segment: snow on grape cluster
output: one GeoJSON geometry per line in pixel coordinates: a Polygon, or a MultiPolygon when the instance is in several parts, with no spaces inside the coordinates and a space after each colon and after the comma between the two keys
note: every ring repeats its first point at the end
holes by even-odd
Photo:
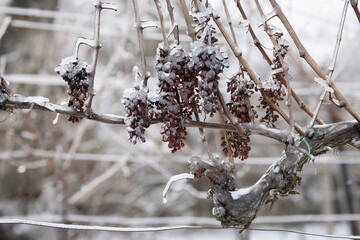
{"type": "MultiPolygon", "coordinates": [[[[278,105],[278,102],[284,100],[283,98],[286,94],[283,83],[284,75],[282,67],[281,58],[285,58],[288,50],[289,45],[287,41],[283,37],[283,32],[279,29],[273,26],[269,25],[268,34],[273,37],[275,41],[275,45],[273,51],[273,56],[271,68],[272,70],[270,77],[262,82],[263,91],[274,103],[278,105]]],[[[266,110],[265,116],[260,119],[260,122],[264,122],[268,125],[272,127],[279,117],[279,115],[275,113],[274,109],[272,108],[264,98],[261,98],[261,103],[262,107],[266,110]]]]}
{"type": "MultiPolygon", "coordinates": [[[[75,111],[82,112],[85,110],[85,102],[88,98],[88,94],[89,82],[88,78],[90,73],[89,72],[89,67],[87,63],[83,60],[79,60],[75,57],[72,56],[61,60],[63,61],[54,69],[63,79],[67,83],[69,87],[67,91],[68,95],[69,95],[68,100],[68,106],[73,108],[75,111]]],[[[82,118],[70,115],[69,121],[76,123],[82,118]]]]}
{"type": "MultiPolygon", "coordinates": [[[[237,78],[231,79],[227,84],[227,91],[230,92],[230,102],[226,104],[230,111],[234,116],[238,118],[240,123],[248,122],[257,117],[257,112],[251,104],[250,99],[255,90],[255,86],[252,80],[245,79],[242,75],[238,75],[237,78]]],[[[248,155],[251,149],[250,145],[249,147],[250,140],[249,136],[242,138],[238,132],[228,132],[227,135],[228,139],[227,140],[230,144],[231,149],[235,158],[238,157],[244,160],[248,158],[248,155]]],[[[222,143],[224,154],[228,154],[228,150],[226,144],[225,137],[222,137],[222,143]]]]}
{"type": "Polygon", "coordinates": [[[147,89],[141,88],[138,85],[133,88],[129,88],[125,90],[124,95],[122,100],[125,110],[125,123],[128,134],[129,140],[134,144],[136,144],[139,138],[142,142],[146,141],[143,135],[145,133],[145,129],[148,125],[148,120],[147,97],[147,89]]]}
{"type": "Polygon", "coordinates": [[[189,71],[197,73],[198,83],[198,88],[199,94],[203,101],[202,106],[204,113],[208,114],[212,117],[218,109],[217,103],[218,97],[218,80],[220,79],[219,74],[222,73],[225,66],[224,62],[225,58],[218,48],[211,45],[207,45],[201,41],[197,41],[192,44],[192,49],[189,54],[191,60],[188,65],[189,71]]]}

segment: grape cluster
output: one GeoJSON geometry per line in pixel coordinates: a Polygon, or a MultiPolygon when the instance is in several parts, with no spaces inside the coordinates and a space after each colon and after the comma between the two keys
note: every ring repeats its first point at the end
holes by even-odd
{"type": "MultiPolygon", "coordinates": [[[[263,91],[277,106],[279,101],[283,101],[286,94],[285,90],[283,86],[284,76],[282,65],[281,58],[285,58],[288,50],[289,45],[287,41],[283,37],[283,32],[279,29],[273,26],[269,25],[268,34],[274,38],[275,42],[273,53],[272,66],[271,64],[272,73],[269,79],[262,83],[263,91]]],[[[260,119],[260,122],[265,122],[269,126],[273,127],[279,116],[269,104],[261,97],[261,103],[262,107],[266,110],[265,116],[260,119]]]]}
{"type": "Polygon", "coordinates": [[[222,73],[225,66],[224,61],[226,58],[219,50],[219,49],[211,45],[207,45],[200,41],[196,41],[192,44],[192,48],[188,55],[191,59],[187,66],[190,72],[194,72],[197,73],[198,81],[198,88],[199,94],[203,101],[202,106],[204,113],[208,114],[212,117],[218,109],[217,103],[218,97],[218,86],[219,74],[222,73]]]}
{"type": "MultiPolygon", "coordinates": [[[[227,106],[232,114],[239,119],[239,122],[250,122],[252,119],[257,117],[257,113],[253,106],[250,103],[250,99],[255,90],[254,83],[250,80],[241,77],[239,78],[231,79],[227,84],[227,90],[231,95],[231,100],[227,105],[227,106]]],[[[244,138],[237,132],[228,132],[227,135],[228,139],[227,140],[230,144],[231,149],[235,157],[239,157],[243,160],[247,159],[251,148],[249,145],[250,141],[249,135],[244,138]]],[[[222,141],[223,150],[225,154],[228,154],[228,149],[226,146],[226,142],[223,136],[222,141]]]]}
{"type": "MultiPolygon", "coordinates": [[[[62,59],[61,63],[54,70],[62,77],[64,81],[66,81],[69,87],[67,91],[68,95],[69,95],[68,100],[68,106],[73,108],[75,111],[82,112],[85,110],[85,102],[88,98],[88,94],[89,82],[88,78],[90,74],[89,71],[89,67],[87,63],[74,57],[67,57],[69,58],[62,59]]],[[[68,120],[76,124],[82,118],[74,116],[70,116],[68,120]]]]}
{"type": "Polygon", "coordinates": [[[181,125],[183,117],[191,117],[191,113],[195,108],[194,103],[196,103],[193,84],[192,82],[185,78],[184,72],[184,67],[189,60],[184,50],[179,45],[171,44],[169,51],[160,47],[158,48],[155,67],[158,73],[158,77],[159,81],[158,85],[159,89],[159,93],[158,98],[153,101],[152,104],[156,109],[155,117],[162,119],[163,123],[161,129],[162,141],[168,142],[168,146],[172,151],[173,153],[185,146],[184,141],[187,135],[186,128],[181,125]],[[190,85],[190,89],[186,87],[190,85]]]}
{"type": "Polygon", "coordinates": [[[130,88],[126,89],[122,100],[125,110],[125,123],[128,134],[129,140],[134,144],[136,144],[138,138],[143,142],[146,141],[143,135],[145,133],[145,129],[148,125],[148,116],[147,105],[148,107],[147,98],[147,90],[139,87],[140,86],[135,86],[134,88],[130,88]]]}

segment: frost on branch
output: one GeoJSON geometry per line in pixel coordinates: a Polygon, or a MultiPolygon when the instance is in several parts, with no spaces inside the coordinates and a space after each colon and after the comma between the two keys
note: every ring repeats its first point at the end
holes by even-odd
{"type": "Polygon", "coordinates": [[[143,142],[146,141],[143,135],[145,133],[145,129],[148,125],[147,106],[148,106],[147,101],[147,89],[141,88],[138,85],[132,88],[125,89],[124,95],[122,100],[125,110],[125,123],[127,131],[129,136],[129,140],[134,144],[136,144],[138,138],[143,142]]]}
{"type": "MultiPolygon", "coordinates": [[[[67,92],[69,96],[68,101],[68,106],[73,108],[75,111],[82,112],[85,110],[85,102],[88,98],[89,78],[90,71],[89,70],[89,66],[84,60],[79,60],[73,56],[69,56],[71,57],[64,58],[59,65],[55,67],[55,71],[62,77],[64,81],[68,84],[69,88],[67,92]]],[[[70,116],[68,120],[74,123],[79,122],[80,117],[70,116]]]]}

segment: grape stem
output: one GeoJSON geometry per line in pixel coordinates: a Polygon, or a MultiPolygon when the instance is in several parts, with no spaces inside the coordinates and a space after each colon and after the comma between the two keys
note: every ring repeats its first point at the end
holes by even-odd
{"type": "Polygon", "coordinates": [[[106,9],[117,11],[117,7],[113,4],[108,3],[104,3],[100,0],[94,2],[95,11],[94,30],[94,35],[93,39],[88,39],[81,37],[78,38],[75,45],[75,51],[74,55],[78,60],[78,54],[80,45],[84,44],[92,48],[92,60],[90,66],[89,83],[89,87],[88,89],[89,93],[89,97],[86,103],[86,114],[90,119],[93,117],[92,102],[95,95],[94,85],[96,69],[99,51],[101,47],[100,38],[100,24],[101,10],[106,9]]]}

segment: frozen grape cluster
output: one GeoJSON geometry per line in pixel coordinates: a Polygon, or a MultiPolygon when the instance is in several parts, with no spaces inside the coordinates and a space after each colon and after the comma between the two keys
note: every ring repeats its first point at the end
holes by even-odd
{"type": "Polygon", "coordinates": [[[125,90],[122,102],[124,106],[125,110],[125,123],[128,134],[129,140],[134,144],[136,144],[139,138],[144,143],[146,141],[143,135],[148,125],[148,114],[147,105],[148,107],[147,98],[147,89],[141,88],[138,85],[133,88],[129,88],[125,90]]]}
{"type": "Polygon", "coordinates": [[[219,74],[223,72],[225,65],[224,61],[226,58],[223,54],[218,48],[211,45],[208,45],[200,41],[196,41],[192,43],[192,48],[189,53],[190,61],[187,66],[190,72],[194,72],[197,73],[198,83],[198,88],[199,94],[203,101],[202,106],[204,112],[212,117],[218,109],[217,103],[218,97],[218,80],[220,79],[219,74]]]}
{"type": "MultiPolygon", "coordinates": [[[[285,57],[287,53],[289,46],[288,42],[283,38],[283,34],[282,30],[275,27],[276,26],[269,25],[268,34],[274,38],[275,42],[273,52],[273,57],[271,66],[272,70],[270,77],[262,82],[262,90],[277,106],[279,101],[283,101],[286,94],[283,83],[284,79],[284,75],[282,61],[285,57]]],[[[269,126],[274,126],[274,123],[278,120],[279,116],[264,98],[260,98],[262,107],[266,110],[265,116],[260,119],[260,122],[265,122],[269,126]]]]}
{"type": "MultiPolygon", "coordinates": [[[[90,74],[89,70],[89,66],[84,60],[79,60],[75,57],[72,56],[61,60],[63,61],[54,69],[63,79],[67,83],[69,87],[67,91],[68,95],[69,95],[68,100],[68,106],[73,108],[75,111],[82,112],[85,110],[85,102],[88,98],[89,78],[88,80],[90,74]]],[[[69,121],[76,123],[82,118],[70,115],[69,121]]]]}
{"type": "Polygon", "coordinates": [[[187,135],[186,128],[181,124],[184,117],[189,117],[191,114],[191,107],[194,100],[192,92],[193,91],[192,84],[188,83],[191,88],[186,88],[185,84],[188,82],[184,75],[184,67],[189,60],[185,51],[178,44],[172,44],[169,49],[158,48],[155,67],[158,73],[158,77],[159,81],[158,85],[159,89],[159,93],[156,99],[153,99],[152,104],[156,109],[155,117],[162,119],[163,123],[161,128],[162,142],[168,142],[168,147],[174,152],[175,152],[182,148],[185,144],[183,142],[187,135]],[[182,102],[181,98],[185,99],[182,102]]]}
{"type": "MultiPolygon", "coordinates": [[[[253,81],[247,79],[240,75],[238,77],[230,80],[227,84],[227,90],[230,94],[230,102],[226,104],[230,111],[234,116],[238,118],[240,123],[248,122],[257,117],[257,112],[251,104],[250,99],[255,90],[255,86],[253,81]]],[[[251,149],[249,144],[250,140],[249,136],[243,137],[242,138],[238,132],[228,132],[227,135],[228,139],[227,140],[230,144],[231,150],[235,158],[238,157],[242,160],[246,160],[251,149]]],[[[229,149],[226,146],[225,136],[222,139],[222,144],[224,153],[227,154],[229,149]]]]}

